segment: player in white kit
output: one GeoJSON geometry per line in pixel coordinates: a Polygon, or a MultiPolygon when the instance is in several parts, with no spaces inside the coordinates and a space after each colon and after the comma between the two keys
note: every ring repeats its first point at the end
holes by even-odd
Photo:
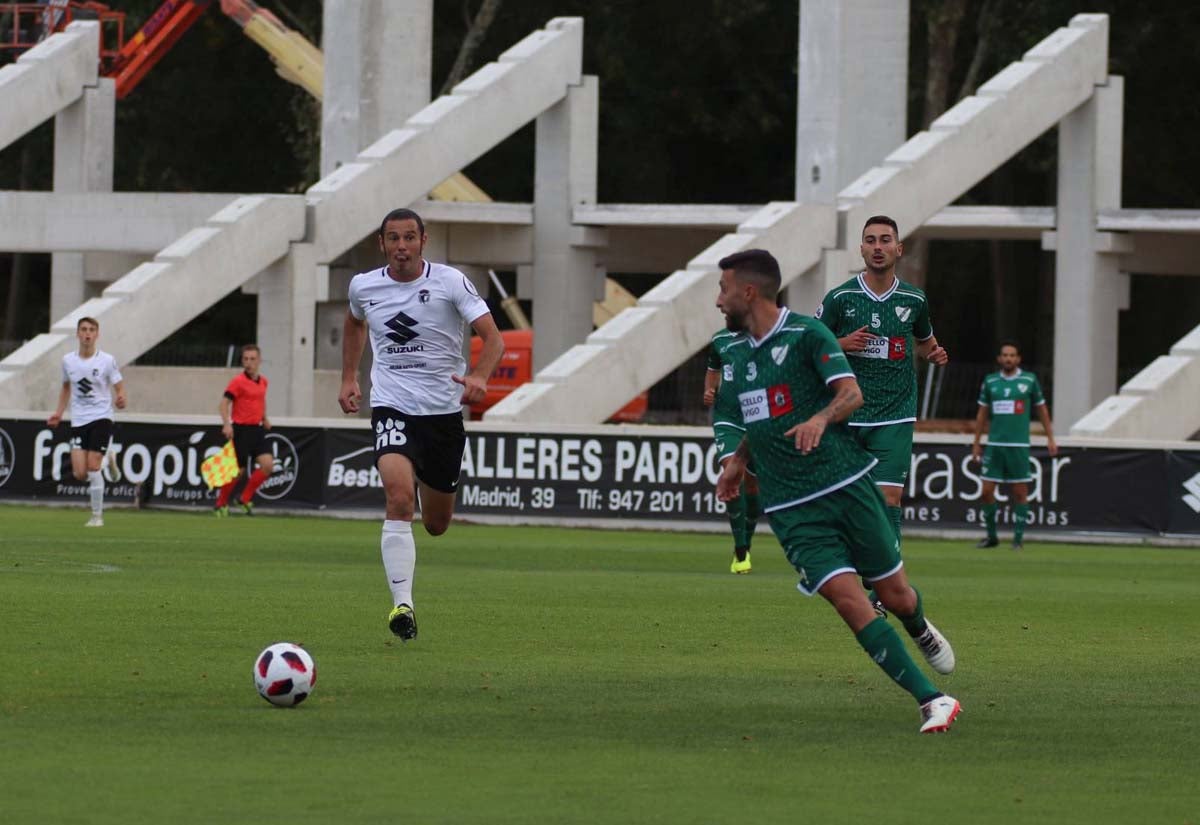
{"type": "Polygon", "coordinates": [[[373,353],[370,401],[377,467],[385,490],[386,512],[381,541],[382,558],[394,601],[388,628],[405,642],[417,636],[412,591],[416,554],[412,525],[419,487],[420,508],[426,532],[435,536],[446,532],[453,515],[465,442],[463,407],[484,398],[487,382],[505,350],[500,333],[487,306],[469,280],[455,268],[426,261],[422,256],[427,237],[421,217],[410,209],[390,211],[381,224],[378,240],[387,265],[355,276],[349,285],[349,310],[344,323],[342,378],[338,402],[345,413],[357,413],[361,399],[357,373],[368,331],[373,353]],[[468,323],[484,342],[476,367],[468,372],[463,354],[463,330],[468,323]]]}
{"type": "Polygon", "coordinates": [[[94,318],[84,317],[77,322],[78,351],[64,355],[62,365],[62,386],[56,410],[46,421],[50,429],[58,426],[69,403],[71,423],[70,457],[73,476],[78,482],[87,479],[92,515],[85,527],[103,527],[104,479],[101,472],[103,462],[110,445],[113,426],[114,393],[116,409],[124,409],[126,405],[123,378],[114,357],[96,348],[100,325],[94,318]]]}

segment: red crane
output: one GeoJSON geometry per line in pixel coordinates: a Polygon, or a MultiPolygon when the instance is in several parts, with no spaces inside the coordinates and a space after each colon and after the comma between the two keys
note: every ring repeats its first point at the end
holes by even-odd
{"type": "Polygon", "coordinates": [[[124,37],[124,13],[97,2],[77,2],[73,0],[55,0],[43,3],[0,3],[0,50],[24,51],[76,20],[95,20],[101,23],[100,44],[101,74],[116,81],[116,97],[123,100],[144,77],[208,8],[214,0],[165,0],[138,31],[126,41],[124,37]]]}

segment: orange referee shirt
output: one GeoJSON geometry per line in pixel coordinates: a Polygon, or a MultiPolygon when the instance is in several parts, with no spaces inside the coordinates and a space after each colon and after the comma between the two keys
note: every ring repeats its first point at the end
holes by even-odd
{"type": "Polygon", "coordinates": [[[224,395],[233,402],[231,417],[232,423],[240,425],[259,425],[263,423],[268,382],[266,377],[260,374],[256,380],[251,380],[244,371],[233,378],[227,386],[224,395]]]}

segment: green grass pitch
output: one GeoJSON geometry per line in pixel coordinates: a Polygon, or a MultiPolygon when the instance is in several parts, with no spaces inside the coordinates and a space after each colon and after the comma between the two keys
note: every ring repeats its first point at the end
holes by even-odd
{"type": "Polygon", "coordinates": [[[111,510],[102,530],[84,530],[85,510],[4,506],[0,516],[0,823],[268,822],[409,823],[1200,823],[1200,550],[1030,544],[1024,552],[974,550],[970,543],[907,541],[906,562],[933,619],[955,644],[959,671],[936,681],[966,708],[949,735],[919,736],[916,705],[877,670],[826,604],[802,597],[773,537],[760,527],[752,576],[730,576],[726,536],[458,525],[434,539],[418,528],[417,642],[402,646],[385,628],[390,603],[378,554],[379,522],[261,516],[220,520],[194,514],[111,510]],[[317,660],[319,679],[312,699],[296,709],[275,709],[256,695],[250,672],[258,650],[279,639],[303,643],[317,660]]]}

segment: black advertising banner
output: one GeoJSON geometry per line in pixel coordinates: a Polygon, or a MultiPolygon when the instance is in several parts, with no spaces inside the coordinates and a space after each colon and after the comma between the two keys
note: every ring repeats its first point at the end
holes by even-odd
{"type": "Polygon", "coordinates": [[[1167,532],[1182,534],[1200,534],[1200,452],[1171,451],[1166,454],[1168,469],[1166,474],[1167,498],[1170,505],[1167,532]]]}
{"type": "MultiPolygon", "coordinates": [[[[714,495],[718,468],[711,436],[702,428],[604,428],[578,433],[500,431],[469,426],[457,510],[461,514],[535,521],[544,518],[601,524],[631,522],[671,525],[724,522],[725,507],[714,495]]],[[[1070,446],[1051,457],[1040,447],[1031,452],[1029,529],[1200,535],[1200,450],[1114,449],[1070,446]]],[[[345,428],[278,427],[267,436],[277,469],[255,496],[262,507],[384,510],[382,484],[374,465],[373,434],[362,422],[345,428]]],[[[119,503],[140,498],[144,505],[211,506],[212,496],[199,477],[199,463],[222,444],[218,427],[121,422],[113,442],[125,480],[109,487],[106,497],[119,503]]],[[[904,500],[904,518],[908,528],[981,528],[979,469],[963,439],[919,439],[915,445],[904,500]]],[[[35,499],[86,499],[85,485],[70,478],[67,427],[51,430],[36,420],[0,419],[0,497],[35,499]]],[[[999,522],[1003,528],[1014,518],[1006,486],[998,489],[999,522]]]]}
{"type": "MultiPolygon", "coordinates": [[[[119,422],[114,429],[112,454],[122,472],[122,482],[106,485],[105,499],[114,503],[129,503],[138,500],[147,507],[159,504],[211,506],[216,494],[203,483],[199,469],[203,460],[219,450],[224,441],[219,427],[119,422]]],[[[69,424],[52,429],[35,420],[0,420],[0,496],[39,499],[87,499],[87,483],[74,480],[70,470],[69,424]]],[[[291,506],[320,507],[321,486],[318,469],[322,462],[323,432],[317,429],[280,427],[267,432],[267,447],[275,458],[275,471],[256,493],[256,501],[284,503],[291,506]]]]}

